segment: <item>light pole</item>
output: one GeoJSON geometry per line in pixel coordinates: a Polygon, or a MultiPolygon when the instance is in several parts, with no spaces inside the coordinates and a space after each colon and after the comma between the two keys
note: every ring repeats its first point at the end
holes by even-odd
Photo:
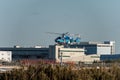
{"type": "Polygon", "coordinates": [[[62,65],[62,55],[63,53],[61,51],[60,63],[61,67],[62,65]]]}

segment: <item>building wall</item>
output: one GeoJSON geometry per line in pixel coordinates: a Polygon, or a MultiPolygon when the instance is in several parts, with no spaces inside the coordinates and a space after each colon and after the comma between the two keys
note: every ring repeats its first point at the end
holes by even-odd
{"type": "Polygon", "coordinates": [[[62,56],[62,60],[65,62],[71,62],[69,61],[73,62],[71,61],[76,62],[83,61],[83,57],[85,54],[84,53],[84,49],[78,48],[60,48],[59,53],[58,51],[59,56],[58,54],[59,61],[60,60],[62,56]]]}
{"type": "Polygon", "coordinates": [[[97,45],[93,44],[92,45],[86,44],[74,44],[69,47],[74,48],[84,48],[85,49],[85,53],[86,55],[95,54],[97,53],[97,45]]]}
{"type": "Polygon", "coordinates": [[[49,48],[30,48],[16,47],[18,48],[14,47],[12,48],[0,48],[0,51],[11,51],[12,55],[12,60],[16,60],[25,59],[44,59],[48,58],[49,50],[49,48]]]}
{"type": "Polygon", "coordinates": [[[31,49],[27,50],[29,49],[24,49],[14,50],[12,51],[13,55],[12,56],[13,60],[26,59],[43,59],[48,58],[49,49],[45,48],[47,49],[43,48],[39,48],[41,49],[33,49],[29,50],[31,49]]]}
{"type": "Polygon", "coordinates": [[[104,54],[111,54],[111,47],[105,47],[101,46],[103,47],[97,47],[97,54],[101,55],[104,54]]]}
{"type": "Polygon", "coordinates": [[[0,51],[0,60],[2,61],[6,61],[11,62],[12,60],[12,52],[10,51],[0,51]]]}
{"type": "Polygon", "coordinates": [[[90,55],[88,55],[84,56],[84,61],[82,62],[89,62],[100,61],[100,55],[94,54],[90,55]]]}
{"type": "Polygon", "coordinates": [[[104,44],[109,44],[111,47],[111,54],[115,54],[115,41],[104,41],[104,44]]]}
{"type": "Polygon", "coordinates": [[[49,59],[54,60],[55,60],[55,55],[56,57],[55,50],[55,46],[54,45],[50,45],[49,48],[49,59]]]}
{"type": "Polygon", "coordinates": [[[87,55],[96,54],[97,53],[97,49],[96,45],[91,45],[93,46],[89,45],[91,46],[87,45],[89,46],[84,46],[85,50],[86,50],[85,53],[87,55]]]}
{"type": "Polygon", "coordinates": [[[111,55],[105,54],[107,55],[103,54],[105,55],[101,55],[100,58],[101,61],[108,60],[120,60],[120,54],[115,54],[111,55]]]}
{"type": "Polygon", "coordinates": [[[52,60],[56,60],[56,62],[62,62],[60,61],[67,62],[74,62],[83,61],[83,57],[85,54],[84,53],[84,49],[80,48],[64,48],[64,46],[53,45],[55,46],[53,47],[52,45],[50,49],[51,52],[48,53],[50,53],[50,57],[52,60]],[[56,49],[51,49],[54,48],[56,49]]]}
{"type": "Polygon", "coordinates": [[[113,41],[106,41],[102,43],[94,42],[82,42],[79,44],[73,44],[69,46],[72,48],[76,48],[74,47],[80,48],[84,48],[85,49],[85,53],[86,55],[99,54],[97,55],[104,54],[114,54],[115,52],[115,42],[113,41]]]}

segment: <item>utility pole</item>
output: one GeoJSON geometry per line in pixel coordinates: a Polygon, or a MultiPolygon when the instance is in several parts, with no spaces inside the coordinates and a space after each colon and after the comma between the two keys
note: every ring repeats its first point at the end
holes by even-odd
{"type": "Polygon", "coordinates": [[[61,52],[60,64],[62,67],[63,62],[62,64],[62,54],[64,53],[61,52]]]}

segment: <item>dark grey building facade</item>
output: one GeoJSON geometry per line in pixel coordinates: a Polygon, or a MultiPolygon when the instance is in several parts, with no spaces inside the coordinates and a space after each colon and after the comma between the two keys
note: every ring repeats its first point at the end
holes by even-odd
{"type": "Polygon", "coordinates": [[[0,48],[0,51],[11,51],[12,53],[12,60],[26,59],[47,59],[49,54],[49,48],[30,48],[18,47],[20,48],[13,47],[5,48],[7,47],[3,48],[4,47],[0,48]]]}

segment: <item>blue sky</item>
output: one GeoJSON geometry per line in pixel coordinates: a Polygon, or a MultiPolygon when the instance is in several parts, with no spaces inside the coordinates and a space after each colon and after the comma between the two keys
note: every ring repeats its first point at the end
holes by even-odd
{"type": "Polygon", "coordinates": [[[116,41],[116,50],[117,54],[118,52],[120,53],[119,49],[120,47],[120,36],[119,38],[120,28],[120,1],[118,0],[0,0],[0,46],[11,46],[15,45],[26,46],[45,45],[54,44],[54,39],[58,36],[56,35],[50,35],[45,33],[48,32],[55,32],[62,33],[64,32],[77,33],[81,34],[82,40],[83,41],[97,41],[99,42],[108,40],[112,40],[116,41]]]}

